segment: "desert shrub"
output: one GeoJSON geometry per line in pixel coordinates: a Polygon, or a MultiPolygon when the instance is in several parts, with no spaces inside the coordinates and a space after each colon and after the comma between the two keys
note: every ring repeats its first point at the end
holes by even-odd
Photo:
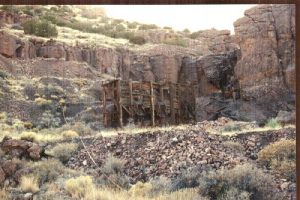
{"type": "Polygon", "coordinates": [[[150,182],[152,186],[152,187],[150,192],[151,196],[154,196],[160,193],[164,193],[170,191],[171,187],[171,180],[169,178],[162,176],[159,177],[151,180],[150,181],[150,182]]]}
{"type": "Polygon", "coordinates": [[[158,26],[154,24],[141,24],[138,28],[139,30],[143,30],[156,29],[158,28],[158,26]]]}
{"type": "Polygon", "coordinates": [[[149,197],[150,195],[150,193],[152,189],[152,184],[150,183],[146,183],[138,182],[130,188],[129,193],[131,196],[136,197],[149,197]]]}
{"type": "Polygon", "coordinates": [[[65,183],[65,188],[67,192],[72,198],[77,199],[86,199],[86,196],[88,196],[88,194],[92,192],[93,193],[95,189],[92,179],[90,176],[78,176],[80,177],[68,179],[65,183]]]}
{"type": "Polygon", "coordinates": [[[38,105],[41,106],[43,106],[51,104],[53,102],[50,100],[48,100],[41,97],[37,97],[39,98],[35,98],[34,102],[38,105]]]}
{"type": "Polygon", "coordinates": [[[127,26],[129,29],[136,29],[138,25],[138,23],[136,22],[130,22],[132,23],[128,23],[127,26]]]}
{"type": "Polygon", "coordinates": [[[241,131],[243,129],[237,124],[227,124],[229,125],[225,125],[225,126],[222,130],[222,131],[227,132],[241,131]]]}
{"type": "Polygon", "coordinates": [[[145,38],[141,36],[134,36],[130,38],[129,41],[131,43],[141,45],[145,44],[146,42],[145,38]]]}
{"type": "Polygon", "coordinates": [[[190,32],[190,30],[186,28],[186,29],[183,30],[183,33],[189,34],[190,32]]]}
{"type": "Polygon", "coordinates": [[[38,182],[36,178],[32,176],[22,176],[21,178],[20,187],[23,192],[26,192],[35,193],[39,191],[39,187],[38,182]]]}
{"type": "Polygon", "coordinates": [[[269,200],[278,199],[278,200],[282,198],[281,194],[274,194],[273,192],[276,187],[276,183],[274,181],[272,176],[263,172],[263,170],[259,169],[252,165],[248,164],[243,165],[238,165],[232,169],[225,169],[214,171],[206,171],[202,172],[200,177],[198,181],[200,194],[210,197],[210,199],[222,200],[226,197],[236,196],[238,199],[244,197],[246,200],[250,193],[250,200],[262,199],[269,200]],[[237,196],[235,195],[240,194],[237,196]]]}
{"type": "Polygon", "coordinates": [[[221,195],[220,200],[250,200],[250,196],[251,194],[245,191],[241,191],[236,188],[232,187],[233,188],[228,189],[225,193],[221,195]]]}
{"type": "Polygon", "coordinates": [[[55,25],[54,26],[51,22],[44,20],[36,19],[36,18],[27,21],[23,23],[24,31],[25,34],[32,34],[37,36],[46,37],[56,37],[58,34],[58,32],[55,25]]]}
{"type": "Polygon", "coordinates": [[[178,37],[177,38],[173,38],[164,40],[163,43],[165,44],[179,46],[185,47],[187,46],[187,42],[182,38],[178,37]]]}
{"type": "Polygon", "coordinates": [[[54,156],[55,158],[59,159],[62,163],[66,163],[69,159],[74,153],[77,150],[78,146],[77,144],[73,143],[61,143],[57,145],[51,149],[50,154],[54,156]]]}
{"type": "Polygon", "coordinates": [[[46,182],[50,182],[56,179],[59,175],[64,173],[64,167],[62,164],[62,163],[55,159],[49,159],[45,160],[36,162],[31,162],[27,163],[27,167],[33,172],[31,173],[35,175],[40,184],[44,184],[46,182]]]}
{"type": "Polygon", "coordinates": [[[198,32],[194,32],[192,33],[191,33],[189,37],[192,39],[197,39],[195,38],[199,37],[200,33],[198,32]]]}
{"type": "Polygon", "coordinates": [[[113,156],[109,156],[106,160],[104,165],[102,166],[101,171],[103,174],[100,178],[99,183],[113,188],[117,188],[121,187],[124,188],[128,188],[129,186],[129,180],[127,176],[125,175],[124,170],[125,161],[114,157],[113,156]]]}
{"type": "Polygon", "coordinates": [[[272,118],[268,120],[265,126],[271,128],[276,128],[281,127],[280,123],[276,120],[278,119],[272,118]]]}
{"type": "Polygon", "coordinates": [[[26,132],[22,132],[19,136],[20,136],[20,139],[28,141],[38,142],[37,135],[37,133],[29,131],[24,131],[26,132]]]}
{"type": "Polygon", "coordinates": [[[35,86],[32,84],[26,84],[24,88],[24,93],[30,100],[34,100],[35,99],[35,95],[37,90],[36,86],[35,86]]]}
{"type": "Polygon", "coordinates": [[[126,28],[123,26],[125,25],[119,24],[115,26],[115,30],[118,32],[124,31],[126,28]]]}
{"type": "Polygon", "coordinates": [[[236,153],[242,153],[246,150],[245,149],[242,144],[238,143],[240,142],[228,141],[224,141],[222,144],[224,148],[227,148],[236,153]]]}
{"type": "Polygon", "coordinates": [[[295,181],[296,177],[296,141],[294,140],[280,140],[267,146],[258,153],[258,163],[263,166],[265,166],[274,170],[281,175],[288,179],[292,181],[295,181]]]}
{"type": "Polygon", "coordinates": [[[185,171],[178,176],[174,181],[171,186],[171,191],[174,191],[185,188],[193,188],[198,186],[199,185],[199,181],[198,181],[201,174],[198,168],[192,168],[185,171]]]}
{"type": "Polygon", "coordinates": [[[79,135],[76,131],[70,130],[66,130],[68,131],[64,131],[60,134],[62,134],[64,138],[70,139],[74,138],[79,137],[79,135]]]}
{"type": "Polygon", "coordinates": [[[3,71],[0,70],[0,78],[2,79],[6,79],[9,75],[7,72],[3,71]]]}
{"type": "Polygon", "coordinates": [[[39,122],[38,126],[40,129],[45,128],[52,128],[59,127],[61,123],[61,119],[57,116],[54,115],[50,110],[46,110],[42,115],[42,116],[39,122]]]}

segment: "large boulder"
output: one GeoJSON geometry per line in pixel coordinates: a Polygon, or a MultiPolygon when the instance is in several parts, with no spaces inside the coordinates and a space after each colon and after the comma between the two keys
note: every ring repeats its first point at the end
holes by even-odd
{"type": "Polygon", "coordinates": [[[23,158],[23,157],[35,160],[39,160],[41,157],[42,152],[42,148],[37,144],[33,142],[30,141],[13,139],[9,137],[5,137],[0,144],[0,147],[1,149],[4,153],[13,157],[19,158],[23,158]]]}

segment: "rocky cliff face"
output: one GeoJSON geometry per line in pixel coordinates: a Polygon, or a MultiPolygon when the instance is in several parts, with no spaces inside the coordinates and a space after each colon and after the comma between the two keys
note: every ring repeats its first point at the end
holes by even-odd
{"type": "Polygon", "coordinates": [[[244,92],[243,96],[246,98],[251,98],[260,101],[260,99],[264,101],[269,97],[268,99],[274,102],[274,99],[279,100],[287,95],[295,92],[295,8],[293,5],[262,5],[247,10],[244,17],[237,20],[234,24],[236,41],[239,45],[241,50],[241,58],[235,67],[235,74],[240,81],[241,86],[244,92]],[[260,98],[265,96],[267,98],[260,98]]]}
{"type": "MultiPolygon", "coordinates": [[[[187,46],[182,47],[174,45],[160,44],[165,40],[174,38],[177,34],[171,33],[140,32],[153,44],[143,48],[115,47],[100,46],[96,47],[88,47],[81,45],[71,46],[61,42],[52,40],[28,39],[21,39],[4,31],[0,31],[0,54],[7,58],[0,58],[1,65],[0,69],[8,69],[7,64],[11,57],[22,66],[22,70],[11,69],[10,74],[20,71],[30,73],[35,76],[53,75],[57,76],[98,78],[92,73],[106,74],[124,79],[140,80],[160,82],[170,81],[176,83],[186,83],[198,86],[197,95],[201,97],[207,97],[223,89],[228,85],[229,79],[232,75],[236,76],[240,83],[241,89],[241,109],[244,101],[249,101],[254,107],[259,106],[267,117],[275,116],[280,109],[289,111],[294,109],[293,103],[295,99],[295,7],[291,5],[259,5],[244,12],[245,16],[234,22],[235,35],[230,35],[230,31],[224,30],[219,31],[214,29],[199,31],[194,40],[186,38],[187,46]],[[85,62],[90,67],[83,67],[85,62]]],[[[8,14],[1,14],[0,19],[6,23],[12,23],[21,19],[8,14]]],[[[219,105],[211,110],[218,110],[224,106],[219,105]]],[[[232,117],[230,115],[220,113],[216,116],[223,116],[232,117]]],[[[248,113],[244,108],[243,113],[248,113]]],[[[210,116],[206,112],[205,116],[210,116]]],[[[247,119],[253,118],[243,117],[247,119]]]]}

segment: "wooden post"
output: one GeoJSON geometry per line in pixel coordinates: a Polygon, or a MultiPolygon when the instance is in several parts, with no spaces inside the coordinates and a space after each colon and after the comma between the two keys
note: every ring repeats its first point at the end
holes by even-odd
{"type": "Polygon", "coordinates": [[[123,115],[122,111],[121,96],[121,87],[120,80],[117,80],[117,99],[118,115],[119,125],[122,129],[123,125],[123,115]]]}
{"type": "Polygon", "coordinates": [[[153,84],[154,83],[150,82],[150,95],[151,111],[151,116],[152,126],[155,126],[155,110],[154,97],[153,84]]]}
{"type": "Polygon", "coordinates": [[[129,86],[130,100],[130,105],[132,106],[133,105],[133,101],[132,88],[132,82],[131,78],[128,82],[129,86]]]}
{"type": "Polygon", "coordinates": [[[174,92],[175,94],[174,88],[172,83],[169,83],[170,97],[170,105],[171,119],[171,123],[174,124],[175,124],[175,116],[174,101],[175,96],[174,92]]]}
{"type": "Polygon", "coordinates": [[[106,88],[107,87],[103,86],[103,123],[105,127],[109,126],[107,124],[107,117],[106,102],[106,88]]]}

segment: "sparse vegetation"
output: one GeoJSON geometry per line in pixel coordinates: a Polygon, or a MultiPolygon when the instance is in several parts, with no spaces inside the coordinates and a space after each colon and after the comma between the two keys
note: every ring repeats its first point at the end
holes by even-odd
{"type": "Polygon", "coordinates": [[[58,32],[55,25],[54,25],[48,21],[34,18],[25,22],[24,23],[23,25],[25,34],[32,34],[37,36],[46,37],[57,37],[58,33],[58,32]]]}
{"type": "Polygon", "coordinates": [[[187,47],[188,45],[186,41],[185,39],[184,41],[184,39],[180,37],[176,37],[176,38],[167,39],[162,42],[169,45],[181,46],[183,47],[187,47]]]}
{"type": "Polygon", "coordinates": [[[50,153],[56,158],[59,159],[62,163],[66,163],[69,159],[74,153],[77,150],[78,146],[77,144],[73,143],[61,143],[56,145],[51,149],[50,153]]]}
{"type": "Polygon", "coordinates": [[[234,191],[238,190],[240,195],[247,196],[251,193],[250,200],[263,199],[270,200],[279,199],[283,198],[278,194],[273,194],[272,191],[275,185],[275,183],[270,175],[266,174],[261,170],[252,165],[248,164],[239,165],[232,169],[226,170],[220,170],[216,172],[210,171],[202,173],[199,182],[200,193],[213,199],[221,199],[226,196],[233,195],[234,191]]]}
{"type": "Polygon", "coordinates": [[[134,44],[142,45],[146,43],[146,41],[143,37],[139,36],[134,36],[130,38],[129,41],[134,44]]]}
{"type": "Polygon", "coordinates": [[[270,119],[269,119],[265,126],[271,128],[277,128],[281,127],[280,123],[276,120],[278,119],[272,118],[270,119]]]}
{"type": "Polygon", "coordinates": [[[265,166],[274,170],[281,175],[288,179],[292,181],[296,181],[296,141],[294,140],[282,140],[271,144],[267,146],[258,153],[258,162],[263,166],[265,166]]]}
{"type": "Polygon", "coordinates": [[[87,198],[91,193],[94,194],[95,192],[95,185],[94,185],[91,177],[89,176],[78,176],[80,177],[68,179],[65,183],[65,188],[68,193],[72,198],[80,200],[81,199],[89,199],[87,198]]]}
{"type": "Polygon", "coordinates": [[[106,160],[102,168],[101,167],[101,171],[103,174],[100,180],[99,179],[99,183],[109,187],[118,188],[118,187],[127,188],[129,187],[129,180],[127,176],[125,175],[124,170],[125,161],[112,156],[109,156],[106,160]]]}

